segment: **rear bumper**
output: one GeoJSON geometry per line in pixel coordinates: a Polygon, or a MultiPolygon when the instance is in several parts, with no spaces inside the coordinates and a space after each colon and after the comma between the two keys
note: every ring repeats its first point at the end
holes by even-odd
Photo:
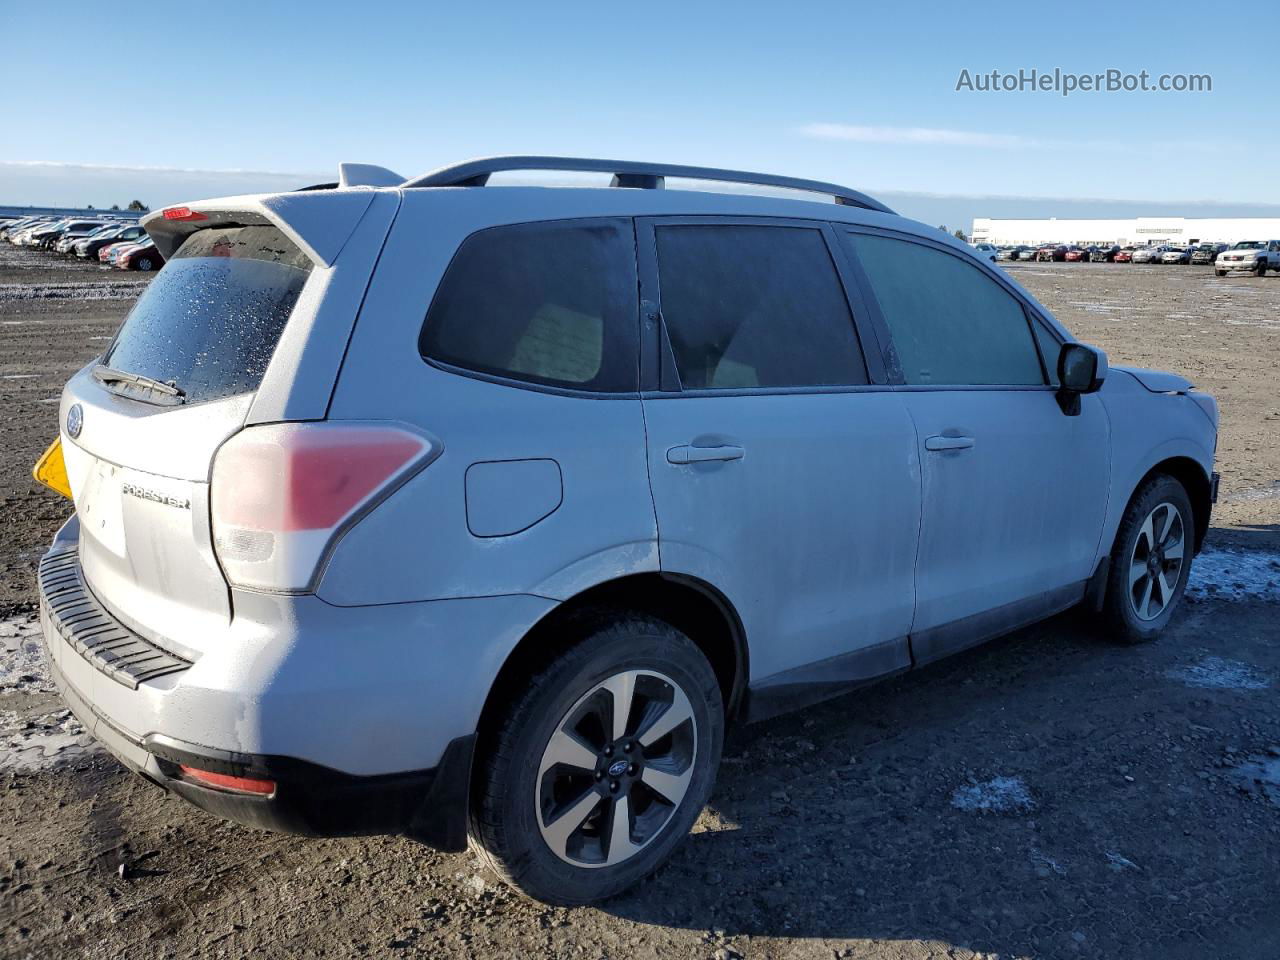
{"type": "Polygon", "coordinates": [[[162,638],[144,638],[112,617],[108,597],[97,598],[79,570],[77,518],[71,518],[42,562],[41,620],[52,678],[84,726],[128,767],[212,813],[255,826],[311,835],[403,833],[448,850],[464,845],[467,792],[475,730],[493,678],[518,639],[556,603],[529,595],[336,608],[315,597],[280,597],[234,592],[235,617],[188,660],[164,649],[162,638]],[[201,770],[277,781],[272,797],[237,795],[190,782],[179,770],[184,764],[201,770]]]}
{"type": "Polygon", "coordinates": [[[75,717],[127,768],[207,812],[252,827],[306,836],[337,836],[403,834],[447,852],[466,849],[466,817],[475,735],[469,735],[452,740],[436,768],[379,776],[355,776],[295,758],[241,754],[189,744],[154,732],[138,740],[96,710],[51,662],[51,676],[75,717]],[[253,796],[210,788],[183,777],[182,766],[242,777],[273,780],[277,789],[269,796],[253,796]]]}

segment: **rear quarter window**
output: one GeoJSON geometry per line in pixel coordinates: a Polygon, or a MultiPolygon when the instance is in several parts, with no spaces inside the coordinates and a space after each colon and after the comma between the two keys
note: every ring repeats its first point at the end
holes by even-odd
{"type": "Polygon", "coordinates": [[[423,358],[474,372],[548,386],[605,393],[634,392],[638,387],[638,314],[633,230],[627,220],[583,220],[533,223],[492,228],[473,234],[462,243],[439,285],[420,334],[419,348],[423,358]]]}
{"type": "Polygon", "coordinates": [[[210,400],[256,391],[313,264],[278,228],[264,225],[206,229],[191,234],[150,284],[131,311],[101,362],[109,367],[177,385],[185,392],[187,402],[210,400]]]}

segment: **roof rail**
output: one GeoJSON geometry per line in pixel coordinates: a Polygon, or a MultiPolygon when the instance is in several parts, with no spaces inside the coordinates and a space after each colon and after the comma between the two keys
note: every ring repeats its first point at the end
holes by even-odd
{"type": "Polygon", "coordinates": [[[541,156],[501,156],[477,159],[439,169],[403,183],[404,188],[436,187],[484,186],[492,174],[505,171],[562,171],[612,173],[612,187],[662,188],[666,177],[730,182],[810,192],[832,196],[837,204],[855,206],[890,214],[895,212],[866,194],[831,183],[795,178],[707,167],[584,158],[541,156]]]}

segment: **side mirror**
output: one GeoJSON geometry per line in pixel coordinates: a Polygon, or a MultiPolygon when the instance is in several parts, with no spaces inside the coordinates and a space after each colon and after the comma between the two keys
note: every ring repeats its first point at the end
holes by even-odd
{"type": "Polygon", "coordinates": [[[1058,360],[1058,376],[1059,382],[1058,401],[1064,413],[1069,416],[1077,416],[1080,411],[1080,395],[1096,392],[1101,388],[1107,374],[1108,366],[1105,353],[1096,347],[1084,344],[1069,342],[1062,345],[1058,360]]]}

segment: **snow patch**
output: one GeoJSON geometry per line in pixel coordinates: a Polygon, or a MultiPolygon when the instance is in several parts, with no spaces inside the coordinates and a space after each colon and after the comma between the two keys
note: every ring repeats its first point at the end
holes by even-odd
{"type": "Polygon", "coordinates": [[[1119,872],[1128,869],[1137,870],[1141,869],[1135,863],[1118,853],[1113,851],[1106,851],[1105,855],[1110,869],[1119,872]]]}
{"type": "Polygon", "coordinates": [[[1280,498],[1280,480],[1266,486],[1248,488],[1226,495],[1223,499],[1227,502],[1250,502],[1267,499],[1280,498]]]}
{"type": "Polygon", "coordinates": [[[48,770],[103,754],[103,749],[67,709],[37,718],[25,719],[10,711],[0,713],[0,770],[9,770],[21,773],[34,773],[48,770]]]}
{"type": "MultiPolygon", "coordinates": [[[[52,769],[102,754],[103,750],[69,710],[62,709],[42,716],[26,717],[12,711],[0,711],[0,771],[31,773],[52,769]]],[[[51,693],[56,691],[48,675],[38,621],[17,616],[0,622],[0,691],[21,691],[29,693],[51,693]]]]}
{"type": "Polygon", "coordinates": [[[1270,678],[1249,664],[1240,661],[1213,656],[1206,656],[1197,663],[1173,668],[1165,675],[1189,686],[1210,689],[1260,690],[1270,687],[1270,678]]]}
{"type": "Polygon", "coordinates": [[[1275,804],[1280,805],[1280,755],[1271,757],[1251,756],[1245,762],[1238,765],[1227,774],[1237,781],[1238,787],[1244,792],[1259,793],[1275,804]]]}
{"type": "Polygon", "coordinates": [[[957,788],[952,794],[951,803],[954,808],[968,812],[991,812],[996,813],[1025,812],[1034,808],[1035,803],[1025,782],[1019,777],[997,776],[988,781],[971,783],[957,788]]]}
{"type": "Polygon", "coordinates": [[[1185,594],[1194,599],[1259,600],[1280,602],[1280,554],[1269,552],[1250,552],[1228,549],[1204,550],[1194,559],[1185,594]]]}
{"type": "Polygon", "coordinates": [[[65,282],[22,284],[0,284],[0,302],[30,300],[59,299],[89,301],[133,299],[140,295],[149,281],[124,281],[114,282],[92,281],[88,282],[65,282]]]}
{"type": "Polygon", "coordinates": [[[46,667],[39,620],[29,620],[25,617],[15,617],[0,622],[0,691],[19,690],[34,692],[54,692],[55,688],[50,679],[46,667]]]}
{"type": "Polygon", "coordinates": [[[1046,877],[1050,871],[1060,876],[1065,876],[1067,872],[1065,868],[1055,860],[1037,849],[1033,848],[1030,852],[1030,860],[1038,868],[1037,872],[1046,877]]]}

